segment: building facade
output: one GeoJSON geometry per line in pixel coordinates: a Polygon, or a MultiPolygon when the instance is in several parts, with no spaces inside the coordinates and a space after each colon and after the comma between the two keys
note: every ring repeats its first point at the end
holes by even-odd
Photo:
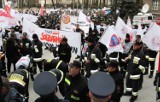
{"type": "Polygon", "coordinates": [[[159,18],[160,16],[160,0],[143,0],[143,3],[145,3],[149,4],[150,7],[149,12],[150,12],[157,18],[159,18]]]}

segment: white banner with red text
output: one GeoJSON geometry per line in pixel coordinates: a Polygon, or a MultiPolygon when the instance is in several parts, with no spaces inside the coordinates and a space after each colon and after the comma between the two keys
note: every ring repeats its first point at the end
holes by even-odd
{"type": "Polygon", "coordinates": [[[64,37],[66,37],[68,40],[68,44],[71,46],[72,50],[72,54],[80,55],[81,53],[81,37],[80,33],[73,32],[61,31],[59,30],[45,29],[39,27],[33,23],[26,20],[24,20],[23,23],[23,32],[27,32],[29,38],[32,39],[32,35],[35,34],[37,34],[39,38],[44,44],[46,46],[53,47],[60,44],[61,39],[64,37]]]}

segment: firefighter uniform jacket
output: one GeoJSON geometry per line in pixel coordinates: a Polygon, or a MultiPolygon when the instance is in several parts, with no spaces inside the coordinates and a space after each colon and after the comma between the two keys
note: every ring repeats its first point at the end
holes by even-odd
{"type": "Polygon", "coordinates": [[[148,61],[155,61],[157,54],[157,52],[149,49],[148,52],[148,57],[149,55],[148,61]]]}
{"type": "Polygon", "coordinates": [[[44,71],[48,71],[55,68],[60,70],[64,72],[62,73],[67,73],[68,71],[68,65],[61,60],[55,59],[48,59],[46,63],[44,65],[44,71]]]}
{"type": "Polygon", "coordinates": [[[35,40],[37,41],[32,41],[32,57],[35,58],[41,58],[42,56],[43,51],[42,48],[42,42],[39,40],[35,40]]]}
{"type": "MultiPolygon", "coordinates": [[[[146,71],[144,69],[145,61],[144,63],[145,59],[145,56],[142,50],[140,49],[134,51],[133,49],[133,53],[132,51],[131,55],[129,55],[130,60],[128,64],[127,69],[128,74],[133,75],[138,75],[142,72],[146,71]]],[[[139,77],[141,76],[137,76],[139,77]]]]}
{"type": "Polygon", "coordinates": [[[45,98],[41,98],[41,97],[36,99],[35,102],[70,102],[67,100],[58,99],[58,97],[54,96],[53,96],[51,97],[47,98],[49,97],[45,98]]]}
{"type": "Polygon", "coordinates": [[[67,44],[68,45],[64,45],[60,44],[58,50],[59,59],[64,61],[65,63],[69,63],[71,58],[71,47],[67,44]]]}
{"type": "Polygon", "coordinates": [[[90,59],[90,69],[93,70],[97,70],[99,66],[100,60],[101,62],[102,53],[99,47],[98,46],[94,48],[94,44],[93,46],[87,48],[86,53],[87,54],[85,54],[88,59],[89,61],[90,59]]]}
{"type": "Polygon", "coordinates": [[[117,72],[111,72],[109,73],[114,80],[115,82],[116,87],[114,93],[112,95],[111,100],[114,102],[118,102],[118,99],[119,101],[122,96],[124,91],[124,84],[123,77],[121,73],[116,71],[117,72]]]}
{"type": "Polygon", "coordinates": [[[80,74],[76,75],[78,76],[72,77],[68,75],[66,76],[65,81],[65,99],[68,100],[70,101],[68,102],[90,102],[89,99],[88,94],[88,90],[89,92],[87,85],[87,79],[83,76],[80,74]]]}
{"type": "Polygon", "coordinates": [[[65,92],[64,94],[64,79],[66,75],[66,74],[68,71],[68,65],[64,62],[62,60],[54,59],[48,59],[46,63],[45,61],[44,67],[44,71],[48,71],[54,69],[58,69],[62,71],[64,75],[64,77],[62,81],[59,85],[59,89],[61,94],[64,96],[65,92]]]}
{"type": "Polygon", "coordinates": [[[30,55],[31,53],[31,49],[30,49],[32,45],[31,41],[28,39],[22,39],[20,42],[20,49],[23,56],[30,55]]]}
{"type": "Polygon", "coordinates": [[[10,85],[16,88],[17,91],[26,97],[30,96],[29,95],[28,92],[29,78],[29,74],[27,70],[25,69],[17,69],[16,71],[12,73],[9,77],[10,85]]]}

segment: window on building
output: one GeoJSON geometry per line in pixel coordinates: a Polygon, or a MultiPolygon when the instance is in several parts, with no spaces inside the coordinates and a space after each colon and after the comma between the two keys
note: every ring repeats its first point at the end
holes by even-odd
{"type": "Polygon", "coordinates": [[[159,0],[153,0],[152,9],[154,10],[158,10],[159,6],[159,0]]]}

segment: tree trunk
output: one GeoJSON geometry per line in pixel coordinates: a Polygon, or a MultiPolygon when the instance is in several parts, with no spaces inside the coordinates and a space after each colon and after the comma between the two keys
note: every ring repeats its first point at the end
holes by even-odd
{"type": "Polygon", "coordinates": [[[77,8],[79,8],[80,2],[81,1],[77,0],[77,8]]]}
{"type": "Polygon", "coordinates": [[[46,4],[46,0],[45,1],[44,7],[45,9],[47,5],[46,4]]]}
{"type": "Polygon", "coordinates": [[[103,0],[103,7],[105,7],[106,3],[105,1],[107,0],[103,0]]]}
{"type": "Polygon", "coordinates": [[[55,4],[53,0],[50,1],[52,1],[52,5],[55,10],[55,4]]]}
{"type": "Polygon", "coordinates": [[[99,0],[96,0],[95,2],[95,6],[96,4],[98,9],[99,5],[99,0]]]}
{"type": "Polygon", "coordinates": [[[22,10],[24,5],[24,0],[22,0],[22,5],[21,3],[22,6],[22,10]]]}
{"type": "Polygon", "coordinates": [[[102,0],[100,0],[99,7],[99,8],[103,8],[101,7],[102,1],[102,0]]]}
{"type": "Polygon", "coordinates": [[[85,4],[85,8],[88,8],[89,4],[89,0],[83,0],[86,1],[85,4]]]}
{"type": "Polygon", "coordinates": [[[75,0],[72,0],[72,8],[74,9],[75,4],[75,0]]]}

